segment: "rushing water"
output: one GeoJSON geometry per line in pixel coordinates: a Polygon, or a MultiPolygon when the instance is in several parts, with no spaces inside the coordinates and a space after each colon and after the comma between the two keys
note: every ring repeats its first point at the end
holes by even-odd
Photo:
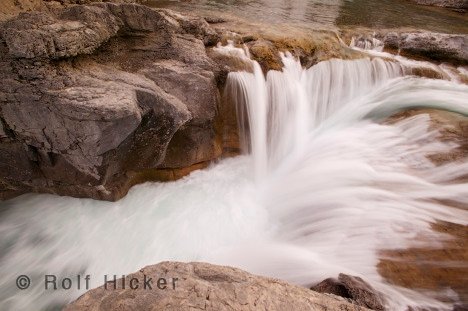
{"type": "Polygon", "coordinates": [[[282,278],[301,285],[308,285],[341,272],[361,276],[386,295],[392,310],[404,310],[407,305],[431,306],[440,309],[450,309],[449,305],[417,292],[387,284],[377,272],[378,251],[413,246],[437,247],[447,237],[430,231],[430,223],[439,220],[468,225],[467,210],[445,206],[439,202],[448,200],[464,205],[468,204],[468,184],[456,178],[468,175],[468,163],[463,162],[437,166],[427,159],[427,155],[447,152],[457,146],[439,141],[439,134],[429,129],[428,115],[420,115],[392,124],[382,124],[381,120],[398,110],[410,107],[435,107],[468,115],[468,86],[450,81],[425,79],[404,75],[408,68],[401,62],[383,60],[379,58],[348,61],[333,60],[320,63],[306,70],[289,54],[281,55],[285,66],[282,72],[271,70],[265,78],[258,64],[250,60],[247,50],[230,46],[217,48],[218,52],[242,58],[252,64],[253,72],[230,73],[225,94],[237,102],[245,145],[251,155],[224,160],[206,170],[198,171],[179,181],[167,183],[149,183],[134,187],[124,199],[114,203],[47,195],[27,195],[0,204],[0,303],[2,310],[51,310],[77,297],[81,291],[44,291],[43,280],[45,274],[55,274],[64,277],[91,274],[92,287],[102,285],[104,275],[122,275],[162,260],[205,261],[242,267],[253,273],[282,278]],[[16,277],[21,274],[30,275],[33,286],[21,292],[14,286],[16,277]],[[426,239],[414,239],[415,235],[426,239]]]}

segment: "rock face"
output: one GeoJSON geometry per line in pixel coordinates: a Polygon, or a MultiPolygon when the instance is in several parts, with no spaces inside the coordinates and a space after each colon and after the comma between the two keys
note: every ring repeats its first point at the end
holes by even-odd
{"type": "Polygon", "coordinates": [[[24,11],[35,10],[45,7],[43,1],[39,0],[2,0],[0,7],[0,21],[5,20],[14,16],[19,13],[24,11]]]}
{"type": "Polygon", "coordinates": [[[218,115],[219,94],[217,86],[219,67],[206,55],[205,46],[216,42],[217,35],[203,19],[188,18],[167,10],[153,10],[147,7],[133,4],[96,3],[85,6],[73,6],[50,13],[39,12],[23,13],[0,26],[0,142],[0,200],[27,192],[44,192],[109,200],[115,200],[123,196],[133,184],[149,180],[163,180],[189,172],[189,167],[198,168],[221,154],[221,145],[217,127],[221,122],[218,115]]]}
{"type": "Polygon", "coordinates": [[[347,298],[351,300],[358,305],[374,310],[385,310],[383,296],[375,290],[366,282],[359,277],[346,275],[347,274],[339,274],[338,279],[329,278],[312,287],[312,290],[322,293],[328,293],[347,298]]]}
{"type": "Polygon", "coordinates": [[[439,61],[448,61],[460,65],[464,65],[468,64],[468,35],[456,35],[426,32],[422,33],[398,33],[392,32],[381,36],[381,37],[386,49],[397,50],[403,55],[422,57],[427,59],[439,61]]]}
{"type": "Polygon", "coordinates": [[[76,311],[137,310],[141,311],[152,310],[180,311],[197,309],[218,311],[229,310],[263,310],[276,311],[293,310],[297,311],[306,310],[345,310],[350,311],[367,309],[351,304],[344,299],[333,295],[321,294],[277,280],[255,276],[238,269],[201,263],[186,263],[164,262],[153,266],[149,266],[132,275],[127,276],[125,280],[126,289],[122,289],[122,280],[117,281],[117,290],[109,282],[107,289],[103,286],[88,292],[66,307],[65,311],[76,311]],[[128,284],[132,278],[138,279],[141,286],[146,276],[146,280],[152,278],[152,289],[140,287],[136,289],[129,288],[128,284]],[[167,284],[165,289],[159,289],[157,285],[158,279],[165,279],[160,284],[167,284]]]}
{"type": "Polygon", "coordinates": [[[451,8],[460,9],[468,9],[468,0],[411,0],[414,2],[418,4],[425,5],[435,6],[451,8]]]}

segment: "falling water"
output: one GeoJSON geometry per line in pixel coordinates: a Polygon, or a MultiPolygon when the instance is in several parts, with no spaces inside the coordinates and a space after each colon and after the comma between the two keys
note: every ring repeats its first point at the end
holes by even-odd
{"type": "Polygon", "coordinates": [[[439,220],[468,225],[466,210],[444,206],[441,200],[451,200],[464,206],[468,205],[468,183],[454,180],[468,175],[468,163],[464,162],[436,166],[428,159],[428,155],[448,152],[457,146],[439,141],[440,134],[430,129],[430,118],[423,114],[389,125],[377,123],[399,110],[420,107],[428,107],[453,111],[467,115],[468,107],[466,102],[467,86],[446,81],[424,79],[403,75],[409,71],[403,62],[385,61],[380,58],[354,60],[350,61],[334,59],[320,63],[306,70],[290,53],[280,55],[284,65],[283,71],[270,71],[264,79],[261,70],[229,74],[226,92],[230,98],[233,94],[245,94],[244,98],[235,97],[239,106],[246,106],[247,118],[240,118],[239,128],[250,138],[250,151],[256,163],[261,163],[259,192],[273,219],[278,221],[278,240],[223,251],[212,259],[237,265],[258,273],[280,277],[304,285],[344,271],[361,275],[386,294],[391,309],[404,309],[408,306],[424,305],[442,309],[448,307],[441,303],[407,290],[390,286],[383,281],[376,271],[378,250],[415,246],[414,237],[421,234],[427,238],[417,246],[437,247],[444,238],[431,231],[429,223],[439,220]],[[266,98],[264,90],[247,80],[265,80],[266,98]]]}
{"type": "Polygon", "coordinates": [[[306,286],[342,272],[361,276],[386,295],[390,310],[405,310],[407,306],[426,306],[448,310],[451,306],[420,293],[388,284],[377,272],[378,251],[415,246],[436,247],[449,237],[432,232],[429,223],[439,220],[468,225],[467,210],[442,205],[442,201],[450,201],[462,206],[468,205],[468,184],[459,177],[468,176],[468,162],[458,162],[437,166],[427,159],[428,155],[448,152],[457,146],[440,140],[440,133],[431,129],[429,116],[422,114],[391,124],[380,122],[394,112],[411,107],[430,107],[468,114],[467,98],[468,86],[450,81],[425,79],[404,75],[406,68],[401,62],[383,60],[377,57],[350,61],[330,60],[306,69],[289,53],[281,55],[284,65],[283,71],[270,71],[265,78],[259,64],[252,61],[246,49],[227,46],[216,50],[250,63],[252,72],[230,73],[225,94],[238,103],[240,125],[251,154],[221,161],[206,170],[198,171],[179,181],[168,183],[149,183],[134,187],[124,199],[115,203],[44,195],[28,195],[2,203],[0,222],[0,305],[8,310],[50,310],[79,296],[83,291],[45,291],[40,281],[44,274],[57,274],[64,277],[79,274],[92,274],[92,286],[102,285],[102,275],[126,274],[162,260],[203,261],[237,266],[254,273],[280,278],[306,286]],[[13,285],[19,274],[31,275],[33,285],[29,290],[19,291],[13,285]]]}
{"type": "MultiPolygon", "coordinates": [[[[348,61],[336,59],[320,63],[305,71],[290,53],[280,54],[284,65],[283,71],[269,71],[266,80],[258,63],[252,60],[254,73],[238,72],[230,73],[226,89],[226,97],[237,99],[238,113],[247,112],[247,117],[241,116],[239,126],[244,132],[242,137],[247,136],[244,129],[249,128],[250,149],[255,161],[255,169],[258,174],[265,175],[267,170],[281,163],[284,157],[304,147],[310,132],[318,127],[328,118],[354,99],[363,96],[389,79],[397,77],[403,74],[403,70],[398,62],[386,62],[379,58],[348,61]]],[[[240,55],[245,60],[248,56],[244,49],[236,48],[230,43],[230,55],[240,55]]],[[[222,53],[228,53],[226,47],[222,47],[217,50],[222,53]]]]}

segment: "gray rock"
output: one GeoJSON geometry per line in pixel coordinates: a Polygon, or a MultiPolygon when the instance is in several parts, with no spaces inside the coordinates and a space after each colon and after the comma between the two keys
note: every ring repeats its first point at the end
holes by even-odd
{"type": "Polygon", "coordinates": [[[220,155],[216,126],[219,122],[217,110],[219,95],[217,84],[218,67],[205,53],[204,37],[213,35],[204,21],[185,17],[167,10],[153,10],[147,7],[131,4],[95,3],[88,6],[72,6],[58,11],[53,14],[32,12],[22,14],[4,24],[0,30],[0,77],[0,160],[2,167],[0,178],[0,198],[7,198],[26,192],[47,192],[80,197],[114,200],[123,196],[131,185],[153,179],[159,169],[186,168],[198,163],[210,161],[220,155]]]}
{"type": "Polygon", "coordinates": [[[347,298],[354,303],[361,306],[374,310],[385,310],[385,301],[381,293],[378,292],[360,277],[343,274],[339,274],[338,279],[329,278],[310,288],[314,291],[332,294],[342,297],[347,298]]]}
{"type": "Polygon", "coordinates": [[[412,0],[412,1],[422,5],[436,6],[443,7],[459,9],[468,9],[468,0],[412,0]]]}
{"type": "Polygon", "coordinates": [[[42,57],[54,59],[75,56],[81,54],[89,54],[96,50],[100,45],[116,34],[119,29],[116,18],[107,11],[96,7],[91,7],[86,9],[86,14],[80,17],[81,21],[73,20],[58,20],[45,13],[36,12],[28,14],[23,14],[18,18],[7,22],[3,29],[3,37],[9,49],[10,54],[19,58],[38,58],[42,57]]]}
{"type": "Polygon", "coordinates": [[[423,57],[431,60],[452,62],[458,64],[468,64],[468,35],[462,34],[450,35],[452,34],[432,33],[428,32],[416,33],[398,33],[392,32],[381,36],[386,48],[395,50],[399,50],[401,54],[406,55],[423,57]]]}
{"type": "Polygon", "coordinates": [[[352,299],[351,295],[346,287],[342,282],[337,279],[333,278],[328,278],[315,285],[311,287],[311,290],[321,293],[327,293],[342,297],[352,299]]]}
{"type": "Polygon", "coordinates": [[[188,263],[164,262],[153,266],[149,266],[125,278],[127,284],[126,289],[122,289],[122,280],[118,281],[116,290],[110,282],[107,289],[102,286],[87,292],[77,300],[65,307],[65,311],[76,311],[137,310],[141,311],[152,310],[180,311],[197,309],[218,311],[229,310],[263,310],[276,311],[293,310],[297,311],[306,310],[369,310],[362,307],[354,305],[339,297],[331,295],[321,294],[278,280],[256,276],[235,268],[212,265],[204,263],[188,263]],[[131,290],[128,285],[132,278],[139,280],[140,288],[131,290]],[[147,279],[152,278],[152,289],[144,289],[142,285],[146,274],[147,279]],[[159,289],[157,285],[158,279],[165,279],[160,284],[166,284],[166,289],[159,289]]]}

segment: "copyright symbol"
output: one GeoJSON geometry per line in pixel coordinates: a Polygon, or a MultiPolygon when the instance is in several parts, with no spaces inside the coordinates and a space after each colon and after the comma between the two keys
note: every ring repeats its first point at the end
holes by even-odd
{"type": "Polygon", "coordinates": [[[27,289],[30,285],[31,281],[29,277],[25,275],[20,275],[16,280],[16,286],[21,290],[27,289]]]}

